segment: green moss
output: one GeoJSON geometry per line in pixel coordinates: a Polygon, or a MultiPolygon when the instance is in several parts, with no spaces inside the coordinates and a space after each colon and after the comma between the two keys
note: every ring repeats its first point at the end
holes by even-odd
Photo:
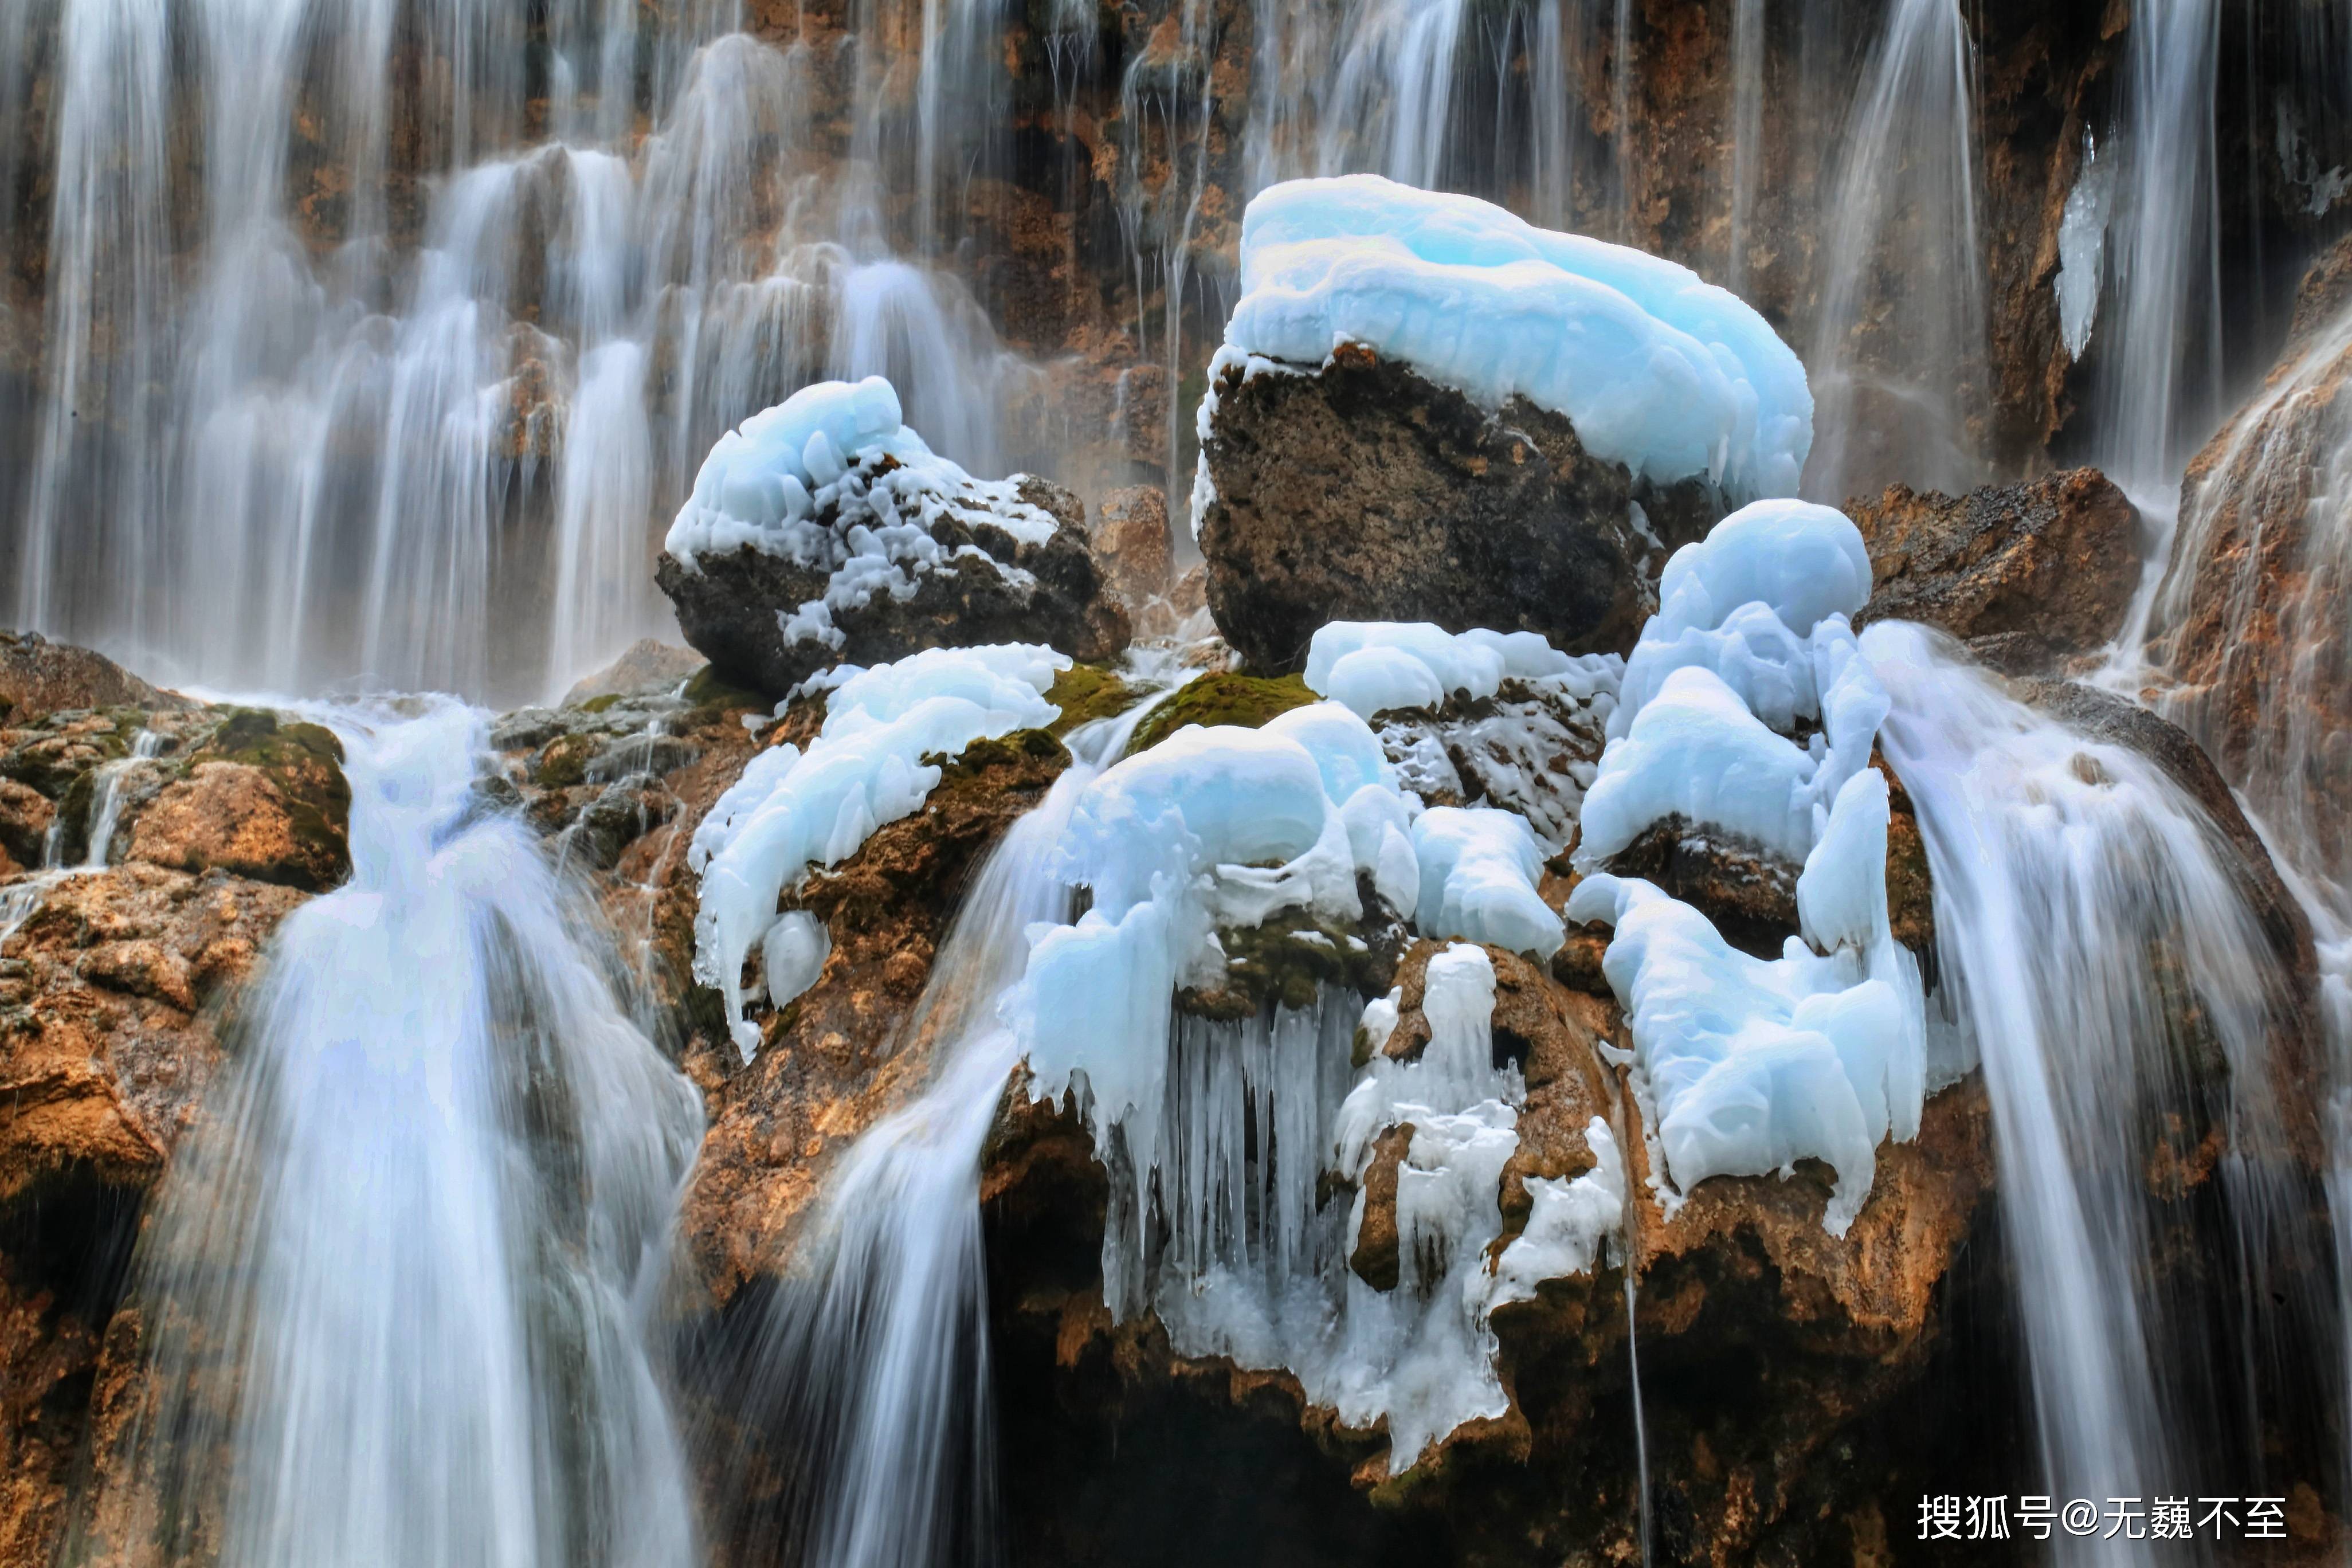
{"type": "Polygon", "coordinates": [[[576,705],[583,711],[593,714],[600,714],[608,710],[623,700],[624,693],[613,692],[592,697],[576,705]]]}
{"type": "Polygon", "coordinates": [[[1279,916],[1266,926],[1219,931],[1219,940],[1227,956],[1225,983],[1216,991],[1181,990],[1176,1002],[1181,1011],[1226,1020],[1252,1016],[1271,1002],[1297,1011],[1312,1006],[1323,986],[1342,986],[1370,994],[1386,985],[1379,955],[1368,946],[1350,946],[1351,932],[1345,926],[1306,922],[1298,916],[1279,916]]]}
{"type": "Polygon", "coordinates": [[[586,783],[586,771],[598,748],[597,739],[590,735],[565,735],[549,742],[540,753],[533,767],[533,783],[547,788],[567,788],[586,783]]]}
{"type": "Polygon", "coordinates": [[[974,741],[952,759],[941,753],[929,753],[920,759],[925,764],[941,768],[940,790],[971,780],[992,768],[1022,765],[1028,763],[1047,763],[1058,768],[1068,766],[1069,754],[1055,733],[1045,730],[1031,729],[974,741]]]}
{"type": "Polygon", "coordinates": [[[1202,677],[1181,689],[1140,724],[1129,747],[1129,754],[1143,752],[1189,724],[1258,727],[1283,712],[1318,700],[1297,674],[1270,679],[1234,674],[1202,677]]]}
{"type": "Polygon", "coordinates": [[[1060,673],[1045,698],[1060,709],[1060,717],[1049,727],[1053,735],[1065,736],[1081,724],[1115,716],[1133,706],[1141,697],[1114,672],[1100,666],[1079,663],[1060,673]]]}
{"type": "Polygon", "coordinates": [[[712,666],[705,665],[685,685],[683,697],[695,711],[689,718],[690,722],[699,723],[721,716],[725,711],[750,708],[767,709],[772,703],[759,694],[730,684],[717,675],[712,666]]]}

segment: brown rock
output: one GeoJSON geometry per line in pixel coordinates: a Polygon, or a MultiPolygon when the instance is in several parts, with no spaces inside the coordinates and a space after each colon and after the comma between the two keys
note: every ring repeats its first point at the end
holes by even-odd
{"type": "Polygon", "coordinates": [[[2244,791],[2276,837],[2307,858],[2306,870],[2342,881],[2352,868],[2352,654],[2347,654],[2343,606],[2352,596],[2352,503],[2347,503],[2342,453],[2352,445],[2352,238],[2323,256],[2305,282],[2291,338],[2265,384],[2191,461],[2185,477],[2171,559],[2151,616],[2149,657],[2175,683],[2156,700],[2210,752],[2225,777],[2244,791]]]}
{"type": "Polygon", "coordinates": [[[563,706],[576,706],[598,697],[629,695],[674,688],[705,667],[708,661],[696,651],[653,638],[643,638],[633,644],[614,663],[577,682],[564,696],[563,706]]]}
{"type": "Polygon", "coordinates": [[[1208,602],[1220,631],[1255,670],[1274,674],[1301,668],[1312,633],[1330,619],[1429,620],[1451,629],[1533,630],[1570,652],[1626,649],[1654,604],[1654,550],[1631,522],[1637,501],[1669,543],[1697,536],[1722,512],[1715,498],[1696,481],[1662,491],[1586,453],[1567,418],[1518,399],[1495,413],[1362,348],[1346,348],[1321,372],[1243,378],[1237,366],[1222,381],[1204,454],[1215,494],[1201,520],[1208,602]]]}
{"type": "Polygon", "coordinates": [[[0,851],[22,868],[37,868],[43,863],[49,831],[56,816],[56,809],[48,798],[28,785],[9,778],[0,778],[0,851]]]}
{"type": "Polygon", "coordinates": [[[98,653],[83,647],[49,641],[37,633],[0,633],[0,719],[21,722],[32,717],[66,710],[121,707],[185,707],[184,700],[162,692],[98,653]]]}
{"type": "Polygon", "coordinates": [[[129,858],[190,873],[217,867],[242,877],[316,891],[334,886],[349,871],[348,846],[338,837],[331,840],[303,825],[295,805],[262,767],[215,760],[197,763],[189,777],[166,788],[139,818],[132,837],[129,858]]]}
{"type": "MultiPolygon", "coordinates": [[[[1013,819],[1038,801],[1069,761],[1066,750],[1041,731],[977,743],[949,767],[921,812],[882,827],[850,858],[811,879],[795,900],[825,923],[834,951],[816,985],[779,1014],[767,1016],[760,1056],[719,1081],[715,1072],[734,1055],[712,1010],[688,1050],[689,1065],[702,1063],[711,1122],[681,1216],[681,1235],[716,1303],[725,1304],[746,1280],[781,1271],[832,1157],[924,1084],[932,1060],[936,1019],[911,1021],[950,912],[991,844],[1013,819]]],[[[692,879],[680,865],[656,920],[672,946],[670,963],[682,972],[691,948],[692,879]]],[[[696,816],[723,785],[724,771],[693,792],[696,816]]],[[[691,816],[677,829],[691,834],[691,816]]]]}
{"type": "Polygon", "coordinates": [[[2092,654],[2119,632],[2140,575],[2142,520],[2126,496],[2096,469],[2080,468],[2024,483],[1987,487],[1956,497],[1893,486],[1875,500],[1849,501],[1847,508],[1868,544],[1876,585],[1856,624],[1886,618],[1924,622],[1960,637],[1982,661],[2013,674],[2050,669],[2070,656],[2092,654]]]}
{"type": "Polygon", "coordinates": [[[1363,1212],[1349,1266],[1357,1276],[1377,1290],[1394,1290],[1401,1279],[1400,1240],[1396,1205],[1400,1166],[1407,1156],[1415,1128],[1410,1121],[1385,1130],[1375,1141],[1362,1180],[1363,1212]]]}
{"type": "Polygon", "coordinates": [[[1167,508],[1163,493],[1157,486],[1134,486],[1110,491],[1098,502],[1092,536],[1094,552],[1108,588],[1124,601],[1131,617],[1139,614],[1148,604],[1165,595],[1171,586],[1171,560],[1167,508]]]}

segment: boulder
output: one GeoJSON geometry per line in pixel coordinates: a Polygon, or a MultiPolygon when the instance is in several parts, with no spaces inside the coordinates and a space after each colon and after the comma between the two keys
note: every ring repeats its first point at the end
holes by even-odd
{"type": "Polygon", "coordinates": [[[1172,582],[1172,563],[1165,495],[1157,486],[1135,486],[1111,490],[1098,501],[1092,535],[1093,552],[1109,590],[1120,599],[1132,617],[1139,616],[1147,605],[1168,595],[1172,582]]]}
{"type": "Polygon", "coordinates": [[[1588,454],[1567,417],[1517,398],[1496,411],[1359,346],[1342,346],[1321,371],[1230,369],[1213,389],[1202,453],[1207,486],[1195,521],[1206,568],[1206,598],[1220,632],[1255,671],[1278,673],[1301,668],[1312,633],[1330,619],[1433,621],[1448,629],[1534,630],[1570,653],[1627,650],[1654,604],[1654,579],[1668,546],[1700,536],[1727,509],[1704,482],[1687,481],[1663,490],[1588,454]]]}
{"type": "Polygon", "coordinates": [[[128,707],[162,709],[190,707],[185,700],[163,692],[91,649],[49,641],[37,633],[0,633],[0,720],[20,722],[43,714],[70,710],[128,707]]]}
{"type": "Polygon", "coordinates": [[[1983,487],[1958,497],[1894,485],[1875,500],[1849,500],[1846,510],[1864,535],[1874,569],[1874,592],[1856,623],[1903,618],[1934,626],[1963,640],[1981,661],[2013,675],[2049,671],[2071,657],[2093,654],[2119,633],[2140,575],[2142,521],[2137,510],[2118,488],[2095,468],[2079,468],[2021,483],[1983,487]]]}
{"type": "Polygon", "coordinates": [[[582,705],[601,697],[614,697],[674,689],[705,666],[707,659],[695,651],[654,638],[643,638],[633,644],[614,663],[577,682],[563,697],[564,707],[582,705]]]}
{"type": "Polygon", "coordinates": [[[1049,644],[1078,659],[1102,660],[1116,656],[1129,639],[1128,616],[1108,590],[1087,542],[1083,504],[1069,491],[1032,476],[1017,483],[1019,501],[1050,514],[1058,525],[1043,543],[1024,542],[1002,528],[969,524],[947,511],[929,526],[934,538],[950,554],[902,582],[908,596],[879,588],[860,606],[835,605],[825,617],[830,635],[798,622],[804,605],[825,601],[833,572],[746,544],[728,553],[703,553],[690,564],[666,552],[657,563],[656,581],[674,604],[685,639],[709,659],[716,677],[732,685],[780,699],[816,671],[844,661],[870,667],[929,647],[1019,641],[1049,644]]]}
{"type": "Polygon", "coordinates": [[[336,887],[351,871],[349,838],[350,786],[342,773],[341,742],[322,726],[300,722],[281,724],[274,714],[258,710],[231,710],[230,715],[190,757],[186,774],[157,792],[132,824],[129,858],[187,872],[219,868],[243,877],[316,892],[336,887]]]}

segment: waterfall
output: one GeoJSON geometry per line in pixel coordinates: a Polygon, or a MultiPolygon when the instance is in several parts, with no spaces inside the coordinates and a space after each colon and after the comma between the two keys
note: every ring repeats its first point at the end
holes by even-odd
{"type": "Polygon", "coordinates": [[[138,1280],[147,1370],[137,1417],[95,1512],[93,1548],[152,1539],[173,1558],[203,1546],[229,1563],[302,1568],[598,1563],[687,1568],[698,1559],[686,1472],[647,1341],[647,1322],[666,1274],[670,1216],[701,1130],[697,1094],[627,1019],[586,898],[557,879],[533,834],[474,793],[484,717],[446,700],[363,710],[318,710],[342,738],[352,787],[352,879],[289,917],[231,1065],[176,1159],[142,1245],[138,1280]]]}
{"type": "Polygon", "coordinates": [[[2115,289],[2098,392],[2097,427],[2102,466],[2135,493],[2162,493],[2179,476],[2184,438],[2193,443],[2219,404],[2221,311],[2214,95],[2220,51],[2218,0],[2179,0],[2148,9],[2129,31],[2120,154],[2123,165],[2110,223],[2109,248],[2115,289]]]}
{"type": "Polygon", "coordinates": [[[1822,220],[1825,273],[1807,363],[1815,399],[1815,435],[1805,492],[1833,503],[1895,480],[1957,491],[1981,481],[1984,468],[1966,432],[1982,375],[1987,324],[1976,203],[1973,45],[1957,0],[1897,0],[1865,72],[1866,89],[1854,99],[1822,220]]]}
{"type": "MultiPolygon", "coordinates": [[[[1039,805],[1014,823],[988,858],[959,910],[896,1050],[926,1049],[937,1066],[922,1095],[866,1132],[828,1178],[823,1209],[754,1325],[720,1350],[735,1421],[756,1420],[809,1450],[776,1502],[752,1477],[729,1475],[720,1538],[781,1540],[785,1559],[876,1568],[992,1563],[996,1558],[994,1434],[978,1185],[982,1148],[1021,1056],[1015,1035],[997,1017],[997,999],[1023,975],[1033,923],[1067,920],[1072,900],[1052,857],[1085,784],[1118,756],[1154,703],[1147,701],[1116,718],[1084,724],[1068,737],[1074,761],[1039,805]]],[[[709,1438],[723,1471],[753,1463],[728,1430],[709,1438]]]]}
{"type": "MultiPolygon", "coordinates": [[[[1008,352],[969,287],[925,260],[958,182],[995,169],[964,155],[1007,119],[988,6],[933,5],[918,45],[922,192],[911,227],[888,216],[900,143],[888,6],[870,6],[853,91],[853,159],[830,177],[819,115],[829,60],[806,43],[776,47],[740,33],[734,0],[692,0],[662,17],[624,0],[562,0],[531,13],[501,1],[194,0],[188,6],[65,0],[57,15],[46,356],[26,489],[9,497],[16,621],[110,648],[167,678],[306,690],[339,681],[540,698],[667,622],[649,571],[667,510],[717,434],[814,378],[884,372],[908,389],[908,414],[971,470],[997,474],[1027,450],[1020,410],[1049,405],[1040,368],[1008,352]]],[[[43,23],[26,16],[0,28],[0,109],[18,107],[43,23]]]]}
{"type": "MultiPolygon", "coordinates": [[[[2305,1401],[2315,1368],[2298,1334],[2331,1317],[2304,1269],[2326,1254],[2294,1177],[2282,1042],[2303,1024],[2295,1001],[2268,985],[2279,963],[2205,811],[2152,763],[2121,745],[2088,738],[2016,703],[1991,677],[1948,657],[1922,629],[1892,623],[1866,633],[1863,647],[1895,699],[1880,743],[1916,804],[1934,879],[1943,1024],[1981,1064],[1992,1107],[2000,1195],[2047,1481],[2054,1495],[2098,1497],[2154,1489],[2193,1490],[2217,1447],[2258,1465],[2260,1418],[2305,1401]],[[2217,1179],[2231,1242],[2217,1310],[2180,1282],[2158,1283],[2164,1223],[2147,1190],[2207,1131],[2221,1141],[2217,1179]]],[[[2086,1561],[2129,1561],[2120,1542],[2081,1544],[2086,1561]]]]}

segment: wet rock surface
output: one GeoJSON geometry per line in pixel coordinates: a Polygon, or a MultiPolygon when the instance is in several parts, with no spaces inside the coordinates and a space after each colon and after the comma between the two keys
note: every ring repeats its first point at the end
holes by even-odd
{"type": "Polygon", "coordinates": [[[1638,504],[1652,533],[1670,545],[1698,537],[1726,509],[1701,481],[1660,490],[1586,453],[1568,419],[1518,399],[1493,412],[1402,365],[1349,344],[1323,370],[1225,374],[1202,451],[1214,493],[1198,520],[1208,605],[1220,632],[1254,671],[1274,675],[1301,668],[1312,633],[1329,620],[1430,620],[1454,632],[1477,627],[1539,632],[1565,652],[1624,651],[1654,605],[1653,578],[1664,557],[1633,515],[1638,504]]]}
{"type": "Polygon", "coordinates": [[[2342,635],[2343,600],[2352,575],[2343,529],[2343,455],[2352,425],[2352,238],[2324,253],[2304,279],[2291,332],[2266,382],[2191,460],[2182,484],[2180,519],[2150,629],[2149,658],[2168,679],[2158,699],[2166,712],[2192,732],[2275,829],[2291,835],[2333,876],[2352,868],[2352,832],[2342,806],[2352,782],[2352,663],[2342,635]]]}
{"type": "Polygon", "coordinates": [[[2011,674],[2042,673],[2101,649],[2120,631],[2141,574],[2143,524],[2137,507],[2096,469],[2082,468],[2024,483],[1986,487],[1958,497],[1894,486],[1875,500],[1850,501],[1847,509],[1868,545],[1876,585],[1856,625],[1882,619],[1911,620],[1933,626],[1962,640],[1980,661],[2011,674]]]}
{"type": "Polygon", "coordinates": [[[1130,634],[1126,614],[1109,593],[1089,547],[1082,503],[1068,491],[1042,479],[1024,478],[1019,500],[1051,514],[1059,525],[1044,543],[1024,543],[1000,527],[968,527],[947,516],[933,525],[934,538],[955,555],[912,577],[908,597],[877,590],[861,607],[835,607],[830,618],[841,639],[837,645],[788,635],[782,624],[809,602],[824,600],[831,573],[746,545],[730,553],[702,555],[692,567],[665,552],[657,567],[657,583],[673,602],[685,639],[708,658],[718,678],[779,699],[810,676],[840,661],[872,666],[929,647],[1019,641],[1046,643],[1080,659],[1107,659],[1124,648],[1130,634]]]}

